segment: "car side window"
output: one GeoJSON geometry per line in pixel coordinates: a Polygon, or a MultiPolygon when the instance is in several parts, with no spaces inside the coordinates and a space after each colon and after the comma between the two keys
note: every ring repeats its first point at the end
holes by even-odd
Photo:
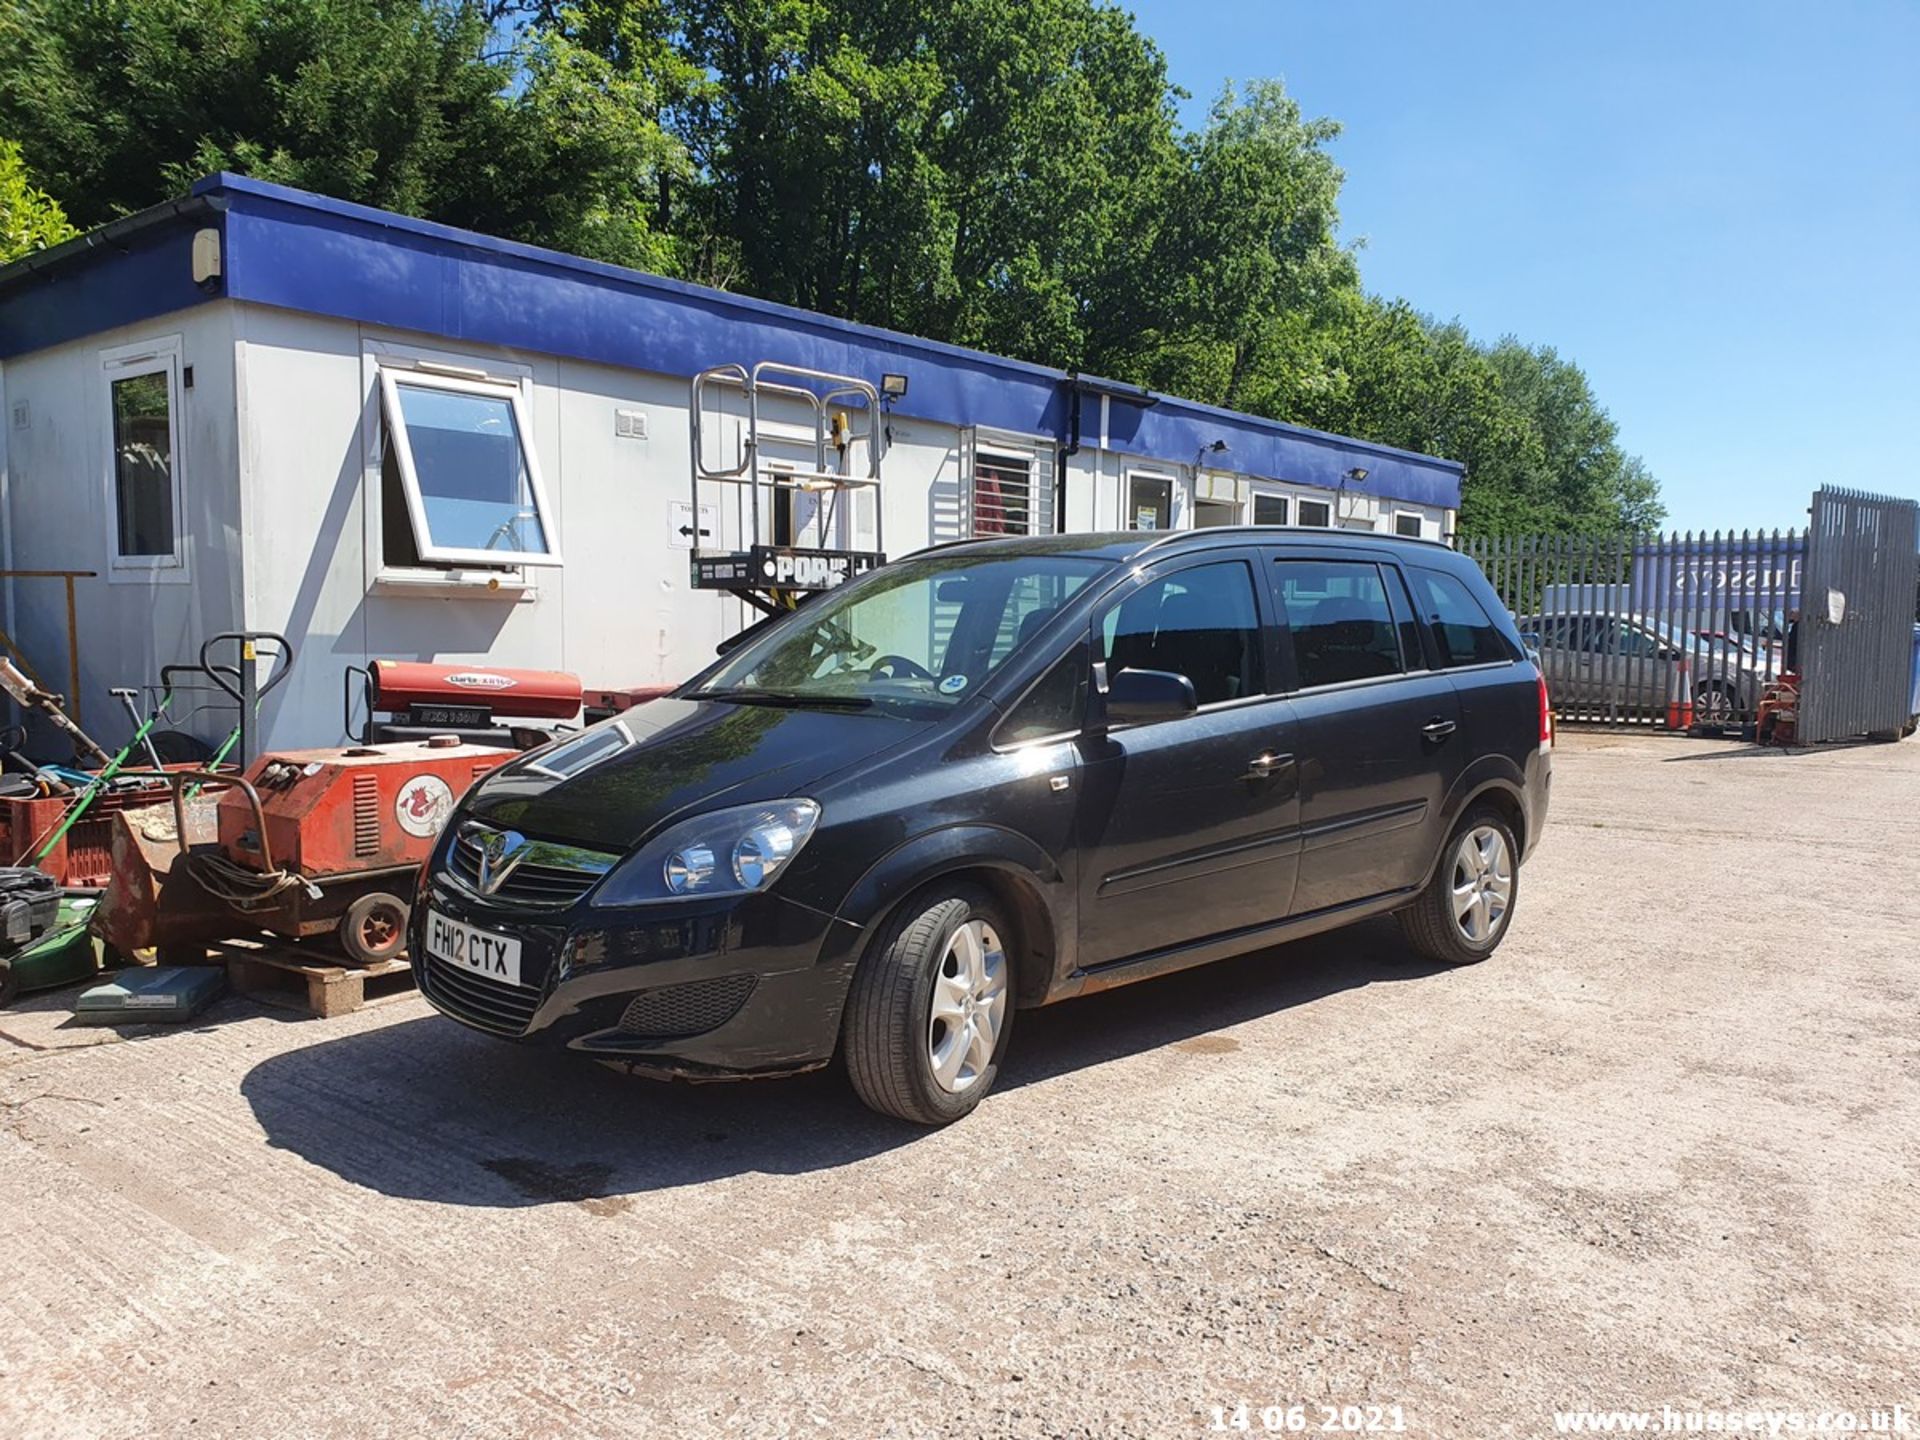
{"type": "Polygon", "coordinates": [[[1192,682],[1198,704],[1205,705],[1262,693],[1262,636],[1251,568],[1241,560],[1191,566],[1147,582],[1103,616],[1098,632],[1100,655],[1111,675],[1128,668],[1183,674],[1192,682]]]}
{"type": "Polygon", "coordinates": [[[1405,668],[1384,578],[1378,565],[1366,562],[1280,559],[1275,561],[1276,590],[1290,630],[1298,683],[1304,689],[1402,673],[1405,668]]]}
{"type": "Polygon", "coordinates": [[[1036,574],[1019,577],[1011,586],[994,632],[987,658],[987,670],[992,672],[1014,651],[1047,625],[1091,576],[1084,574],[1036,574]]]}
{"type": "Polygon", "coordinates": [[[1087,646],[1081,642],[1054,664],[1015,704],[993,734],[995,745],[1010,746],[1053,735],[1078,732],[1082,726],[1090,665],[1087,646]]]}
{"type": "Polygon", "coordinates": [[[1442,669],[1513,660],[1508,643],[1467,586],[1454,576],[1418,568],[1407,571],[1417,602],[1437,649],[1442,669]]]}
{"type": "Polygon", "coordinates": [[[1634,625],[1616,622],[1614,628],[1616,632],[1615,641],[1616,653],[1629,658],[1656,658],[1662,648],[1656,638],[1634,625]]]}

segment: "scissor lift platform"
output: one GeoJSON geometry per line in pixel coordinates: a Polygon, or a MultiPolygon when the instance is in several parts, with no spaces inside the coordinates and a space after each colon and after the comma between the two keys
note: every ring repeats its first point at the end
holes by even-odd
{"type": "Polygon", "coordinates": [[[705,532],[694,534],[689,576],[693,588],[729,592],[767,614],[794,607],[805,594],[833,588],[884,563],[880,495],[881,399],[873,384],[857,378],[764,360],[750,368],[736,363],[712,367],[694,376],[691,388],[691,514],[702,514],[703,487],[732,487],[746,499],[739,524],[751,541],[743,548],[704,545],[705,532]],[[865,491],[873,493],[873,551],[780,543],[775,520],[799,493],[821,497],[823,536],[838,522],[850,536],[856,534],[856,498],[865,491]],[[812,448],[811,468],[769,463],[765,453],[768,438],[763,404],[768,401],[806,408],[812,421],[810,441],[789,441],[812,448]],[[710,394],[737,393],[744,399],[745,423],[737,464],[724,465],[708,460],[703,426],[710,394]],[[865,465],[855,458],[863,447],[865,465]]]}

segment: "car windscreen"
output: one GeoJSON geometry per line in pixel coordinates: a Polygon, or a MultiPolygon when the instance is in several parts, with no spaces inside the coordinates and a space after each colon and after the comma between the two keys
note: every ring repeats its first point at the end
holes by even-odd
{"type": "Polygon", "coordinates": [[[1087,584],[1111,570],[1113,562],[1059,554],[933,555],[901,561],[807,604],[801,611],[750,640],[712,672],[692,694],[761,702],[943,710],[960,703],[1035,637],[1087,584]]]}

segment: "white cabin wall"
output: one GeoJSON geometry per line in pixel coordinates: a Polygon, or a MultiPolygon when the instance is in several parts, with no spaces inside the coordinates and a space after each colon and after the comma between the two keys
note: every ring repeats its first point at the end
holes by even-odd
{"type": "MultiPolygon", "coordinates": [[[[244,583],[234,418],[233,305],[210,303],[12,358],[6,364],[6,487],[4,523],[12,568],[93,571],[75,584],[81,716],[88,731],[111,749],[130,737],[132,726],[110,689],[157,684],[160,666],[195,658],[204,637],[238,627],[244,583]],[[181,379],[177,391],[175,480],[180,489],[184,566],[164,573],[113,570],[109,399],[101,358],[108,352],[177,340],[181,379]],[[16,423],[15,410],[25,406],[24,425],[16,423]]],[[[70,687],[64,586],[51,578],[13,581],[11,632],[47,686],[62,693],[70,687]]],[[[211,739],[231,725],[231,712],[223,710],[185,719],[195,702],[189,697],[173,708],[182,728],[211,739]]]]}
{"type": "MultiPolygon", "coordinates": [[[[345,667],[378,658],[470,661],[551,669],[568,668],[566,637],[561,623],[565,570],[528,570],[528,587],[409,586],[381,578],[374,348],[383,346],[534,377],[531,411],[532,442],[551,474],[561,470],[561,430],[554,361],[400,334],[267,307],[247,306],[239,326],[240,424],[246,440],[243,474],[249,554],[248,628],[284,632],[301,648],[296,673],[262,711],[262,744],[282,748],[336,743],[343,738],[342,690],[345,667]]],[[[569,509],[563,485],[550,481],[550,497],[565,553],[569,509]]]]}
{"type": "MultiPolygon", "coordinates": [[[[8,407],[26,405],[24,427],[5,411],[3,513],[14,567],[98,571],[78,589],[84,712],[105,742],[125,737],[107,688],[155,681],[161,664],[192,658],[207,635],[240,627],[285,632],[301,647],[296,672],[263,713],[262,743],[282,748],[342,740],[342,672],[376,658],[432,659],[575,671],[590,688],[677,683],[710,663],[717,642],[755,618],[738,599],[689,587],[689,550],[675,542],[676,507],[689,499],[688,383],[684,378],[451,342],[299,313],[222,301],[9,360],[3,376],[8,407]],[[533,443],[543,469],[565,566],[526,570],[524,585],[404,584],[382,571],[376,371],[382,349],[523,379],[533,443]],[[176,335],[195,384],[179,392],[186,578],[110,577],[105,350],[176,335]]],[[[914,416],[908,398],[893,417],[879,498],[885,529],[876,539],[872,497],[857,500],[856,521],[835,543],[900,556],[966,533],[969,458],[975,445],[1033,449],[1050,470],[1055,436],[1000,437],[914,416]]],[[[1125,529],[1128,477],[1138,469],[1174,477],[1176,527],[1191,525],[1195,469],[1101,448],[1094,406],[1080,451],[1066,459],[1066,529],[1077,531],[1125,529]]],[[[49,685],[65,687],[64,611],[57,582],[20,581],[13,588],[13,629],[49,685]]],[[[1341,511],[1390,533],[1396,511],[1419,510],[1427,539],[1451,532],[1451,513],[1349,490],[1341,511]]],[[[737,496],[709,484],[700,499],[721,509],[724,545],[748,545],[737,496]]],[[[1202,478],[1214,496],[1250,493],[1229,462],[1202,478]]],[[[182,725],[213,741],[232,721],[223,705],[182,725]]],[[[1285,492],[1328,499],[1332,492],[1282,483],[1285,492]]],[[[777,428],[803,418],[771,410],[777,428]]]]}
{"type": "Polygon", "coordinates": [[[1088,437],[1080,452],[1068,459],[1067,528],[1078,531],[1116,531],[1130,529],[1129,482],[1135,472],[1172,479],[1174,529],[1193,528],[1196,485],[1205,498],[1220,500],[1236,497],[1240,508],[1239,523],[1252,524],[1251,497],[1256,485],[1267,492],[1322,501],[1334,506],[1337,527],[1392,535],[1397,514],[1412,513],[1421,517],[1421,538],[1438,541],[1453,533],[1455,515],[1451,510],[1369,493],[1350,485],[1344,493],[1275,477],[1246,475],[1227,464],[1183,465],[1099,447],[1096,437],[1088,437]]]}
{"type": "MultiPolygon", "coordinates": [[[[689,587],[689,550],[674,543],[676,508],[689,500],[690,452],[686,379],[448,342],[260,307],[245,307],[240,346],[251,627],[291,634],[301,646],[300,668],[263,717],[263,742],[275,746],[330,744],[342,738],[342,671],[377,658],[453,660],[575,672],[591,688],[678,683],[712,662],[718,642],[756,618],[739,599],[689,587]],[[446,362],[531,377],[531,434],[555,514],[563,567],[528,569],[526,589],[423,588],[381,581],[378,453],[372,346],[433,353],[446,362]]],[[[883,464],[884,548],[894,558],[929,544],[958,495],[958,429],[900,414],[883,464]]],[[[724,544],[746,545],[738,492],[707,484],[700,501],[720,507],[724,544]]],[[[872,499],[861,498],[848,545],[874,546],[872,499]]],[[[724,418],[709,429],[710,442],[738,444],[724,418]]],[[[774,410],[773,424],[790,427],[803,416],[774,410]]]]}

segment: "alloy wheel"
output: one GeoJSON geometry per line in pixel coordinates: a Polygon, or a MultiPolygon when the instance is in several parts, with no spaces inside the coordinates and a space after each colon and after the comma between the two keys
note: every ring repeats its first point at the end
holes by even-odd
{"type": "Polygon", "coordinates": [[[1703,687],[1695,697],[1694,716],[1696,723],[1709,727],[1724,727],[1732,724],[1734,720],[1735,704],[1733,695],[1718,685],[1703,687]]]}
{"type": "Polygon", "coordinates": [[[1488,943],[1504,925],[1510,907],[1513,889],[1513,870],[1508,842],[1500,829],[1482,824],[1463,836],[1456,850],[1453,864],[1452,895],[1455,922],[1464,938],[1476,946],[1488,943]]]}
{"type": "Polygon", "coordinates": [[[955,930],[935,971],[928,1034],[928,1054],[934,1081],[948,1093],[962,1093],[976,1084],[992,1062],[1005,1019],[1007,1000],[1007,962],[1002,942],[991,925],[973,918],[955,930]]]}

